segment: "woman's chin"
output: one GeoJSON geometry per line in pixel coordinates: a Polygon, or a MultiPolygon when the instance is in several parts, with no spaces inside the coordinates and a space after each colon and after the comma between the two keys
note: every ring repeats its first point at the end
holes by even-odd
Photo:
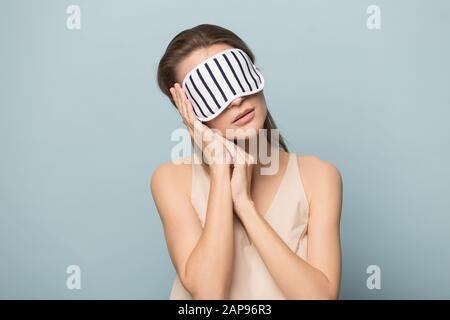
{"type": "Polygon", "coordinates": [[[251,139],[256,137],[260,131],[261,127],[256,125],[252,125],[250,124],[247,126],[229,129],[229,133],[234,139],[241,140],[251,139]]]}

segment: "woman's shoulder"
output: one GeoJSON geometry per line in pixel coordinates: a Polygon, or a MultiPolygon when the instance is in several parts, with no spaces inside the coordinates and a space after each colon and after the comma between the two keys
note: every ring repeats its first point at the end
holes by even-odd
{"type": "Polygon", "coordinates": [[[339,173],[339,169],[332,163],[314,155],[298,155],[297,153],[298,166],[310,172],[318,174],[333,174],[339,173]]]}
{"type": "Polygon", "coordinates": [[[158,165],[152,173],[150,179],[150,187],[153,194],[156,189],[161,188],[185,188],[190,186],[192,169],[191,162],[191,156],[186,157],[182,158],[172,161],[165,162],[158,165]]]}
{"type": "Polygon", "coordinates": [[[297,162],[300,174],[309,202],[310,202],[316,190],[323,190],[324,187],[340,188],[342,181],[342,177],[338,168],[332,163],[314,155],[297,155],[297,162]]]}

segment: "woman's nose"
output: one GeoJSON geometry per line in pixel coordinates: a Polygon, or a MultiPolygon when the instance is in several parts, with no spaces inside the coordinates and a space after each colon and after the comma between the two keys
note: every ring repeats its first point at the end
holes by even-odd
{"type": "Polygon", "coordinates": [[[235,99],[230,103],[231,106],[236,105],[240,105],[245,98],[246,97],[239,97],[235,99]]]}

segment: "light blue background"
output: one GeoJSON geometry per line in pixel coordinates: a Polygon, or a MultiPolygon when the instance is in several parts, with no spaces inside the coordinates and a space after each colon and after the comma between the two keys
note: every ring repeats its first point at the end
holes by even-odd
{"type": "Polygon", "coordinates": [[[148,186],[151,174],[157,165],[170,159],[170,133],[182,124],[178,114],[156,87],[156,66],[169,41],[181,30],[203,23],[213,23],[231,29],[247,42],[257,57],[256,62],[266,78],[265,94],[270,110],[293,151],[299,154],[315,155],[336,165],[343,176],[344,194],[341,229],[343,254],[341,299],[450,298],[450,126],[450,36],[450,5],[448,1],[236,1],[85,1],[33,1],[1,0],[0,7],[0,298],[124,299],[167,299],[174,275],[161,226],[148,186]],[[366,28],[366,8],[372,4],[381,6],[382,29],[376,32],[366,28]],[[81,6],[81,31],[66,30],[66,9],[71,3],[81,6]],[[366,267],[373,264],[380,265],[382,272],[381,291],[366,288],[366,267]],[[82,290],[66,289],[66,267],[72,264],[81,266],[82,290]]]}

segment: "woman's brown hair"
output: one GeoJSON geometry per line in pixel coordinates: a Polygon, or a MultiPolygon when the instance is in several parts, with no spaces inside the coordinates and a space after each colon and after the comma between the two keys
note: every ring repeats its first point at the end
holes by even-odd
{"type": "MultiPolygon", "coordinates": [[[[215,44],[227,44],[234,48],[238,48],[244,51],[250,58],[253,63],[255,63],[255,56],[245,42],[233,32],[220,26],[209,24],[202,24],[183,31],[177,34],[169,43],[164,54],[161,59],[158,65],[157,76],[158,85],[160,89],[170,100],[172,104],[176,107],[176,103],[173,101],[172,96],[169,90],[176,82],[175,69],[178,63],[195,50],[201,48],[206,48],[215,44]]],[[[263,128],[267,130],[267,137],[270,143],[270,135],[271,129],[278,129],[268,109],[263,128]]],[[[280,133],[278,145],[288,153],[288,148],[282,135],[280,133]]]]}

